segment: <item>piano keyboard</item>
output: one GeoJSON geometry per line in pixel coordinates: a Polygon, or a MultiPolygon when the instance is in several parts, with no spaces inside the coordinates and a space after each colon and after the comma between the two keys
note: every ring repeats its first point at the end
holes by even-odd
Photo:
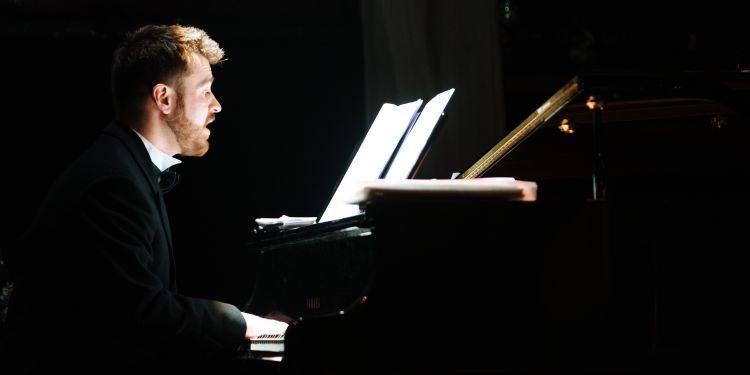
{"type": "Polygon", "coordinates": [[[265,334],[250,340],[250,352],[265,352],[284,353],[284,342],[285,334],[265,334]]]}

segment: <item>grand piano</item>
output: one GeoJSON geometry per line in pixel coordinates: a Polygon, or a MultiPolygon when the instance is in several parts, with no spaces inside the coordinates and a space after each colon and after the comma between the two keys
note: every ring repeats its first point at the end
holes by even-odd
{"type": "Polygon", "coordinates": [[[452,194],[373,199],[363,203],[366,222],[326,232],[252,238],[247,247],[259,256],[255,292],[245,309],[261,314],[279,312],[295,319],[284,340],[285,351],[276,371],[283,373],[529,373],[541,372],[638,373],[702,368],[711,371],[747,369],[748,297],[750,259],[744,245],[749,204],[744,183],[748,178],[750,80],[747,73],[728,72],[720,74],[589,75],[574,77],[540,104],[542,105],[462,173],[459,178],[506,176],[538,183],[538,200],[530,202],[452,194]]]}

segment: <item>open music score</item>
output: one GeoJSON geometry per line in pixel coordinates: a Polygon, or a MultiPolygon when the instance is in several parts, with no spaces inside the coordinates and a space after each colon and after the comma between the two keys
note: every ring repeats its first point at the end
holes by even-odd
{"type": "Polygon", "coordinates": [[[420,112],[423,101],[419,99],[415,101],[399,105],[384,103],[355,154],[326,208],[318,221],[324,222],[356,216],[363,213],[358,205],[345,202],[348,197],[359,182],[381,178],[392,179],[406,179],[410,177],[419,159],[423,156],[439,120],[455,89],[451,88],[433,97],[420,112]]]}

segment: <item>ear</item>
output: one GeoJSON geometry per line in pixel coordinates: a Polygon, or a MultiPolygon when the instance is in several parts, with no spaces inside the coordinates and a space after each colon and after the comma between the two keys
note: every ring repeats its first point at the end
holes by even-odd
{"type": "Polygon", "coordinates": [[[164,114],[170,114],[175,106],[175,99],[174,90],[169,86],[165,84],[160,83],[153,86],[152,90],[151,97],[157,108],[164,114]]]}

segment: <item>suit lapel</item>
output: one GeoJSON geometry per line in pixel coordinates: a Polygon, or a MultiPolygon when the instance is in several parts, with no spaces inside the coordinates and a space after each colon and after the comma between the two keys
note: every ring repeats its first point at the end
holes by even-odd
{"type": "Polygon", "coordinates": [[[173,247],[172,242],[170,225],[163,194],[158,188],[156,195],[160,211],[163,226],[164,226],[166,237],[169,248],[170,272],[170,285],[172,289],[176,288],[176,277],[175,272],[176,268],[173,253],[173,247]]]}
{"type": "Polygon", "coordinates": [[[154,170],[153,164],[143,143],[136,133],[131,129],[116,123],[112,123],[102,131],[113,136],[125,143],[129,151],[147,182],[157,204],[163,228],[167,241],[172,272],[170,274],[170,282],[174,285],[174,262],[173,249],[170,224],[163,195],[158,185],[154,170]]]}

